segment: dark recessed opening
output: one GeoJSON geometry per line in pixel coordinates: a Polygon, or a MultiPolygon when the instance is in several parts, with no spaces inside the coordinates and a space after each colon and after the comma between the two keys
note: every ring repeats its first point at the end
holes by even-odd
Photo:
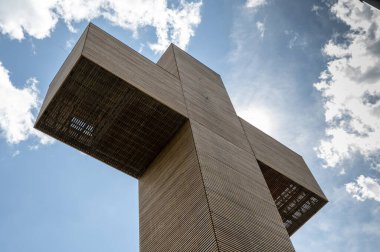
{"type": "Polygon", "coordinates": [[[326,201],[307,189],[278,172],[270,167],[259,161],[259,165],[271,193],[273,199],[289,235],[291,235],[297,230],[320,209],[326,204],[326,201]]]}

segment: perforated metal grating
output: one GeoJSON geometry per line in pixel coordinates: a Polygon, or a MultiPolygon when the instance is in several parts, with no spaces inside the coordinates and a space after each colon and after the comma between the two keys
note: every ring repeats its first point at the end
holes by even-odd
{"type": "Polygon", "coordinates": [[[260,170],[261,169],[274,201],[289,235],[291,235],[296,231],[327,203],[327,201],[318,196],[314,193],[306,189],[270,167],[259,161],[260,170]]]}
{"type": "Polygon", "coordinates": [[[164,105],[82,56],[78,61],[36,124],[36,128],[122,171],[137,178],[143,174],[148,166],[183,124],[186,118],[164,105]]]}

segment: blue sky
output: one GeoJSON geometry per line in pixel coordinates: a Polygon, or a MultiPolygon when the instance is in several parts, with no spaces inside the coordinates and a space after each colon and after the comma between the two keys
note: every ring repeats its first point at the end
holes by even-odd
{"type": "Polygon", "coordinates": [[[380,52],[380,11],[356,0],[288,1],[273,0],[169,1],[123,1],[119,0],[79,1],[0,0],[0,251],[138,251],[138,197],[136,180],[34,130],[32,126],[38,110],[49,84],[87,24],[91,21],[155,62],[170,42],[174,42],[220,74],[239,115],[301,154],[305,159],[330,201],[327,205],[291,238],[297,251],[375,251],[380,247],[380,52]]]}

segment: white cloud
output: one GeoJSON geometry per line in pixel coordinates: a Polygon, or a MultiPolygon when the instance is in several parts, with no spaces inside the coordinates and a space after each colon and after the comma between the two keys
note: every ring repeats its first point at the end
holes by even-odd
{"type": "Polygon", "coordinates": [[[372,199],[380,202],[380,184],[378,180],[370,177],[366,177],[362,175],[360,175],[356,180],[356,182],[353,182],[346,184],[346,191],[350,194],[356,199],[360,201],[363,201],[368,199],[372,199]]]}
{"type": "Polygon", "coordinates": [[[256,26],[260,34],[261,39],[262,38],[264,37],[265,29],[265,24],[262,22],[258,21],[257,23],[256,21],[256,26]]]}
{"type": "Polygon", "coordinates": [[[252,103],[247,106],[238,106],[238,108],[237,112],[239,116],[256,127],[268,134],[272,134],[275,129],[275,125],[276,127],[277,123],[274,119],[273,113],[274,112],[269,110],[269,107],[265,106],[261,106],[258,104],[254,104],[252,103]]]}
{"type": "Polygon", "coordinates": [[[163,52],[172,41],[184,50],[188,44],[191,37],[194,36],[194,30],[201,21],[200,10],[202,3],[201,1],[191,2],[180,0],[177,6],[168,7],[167,0],[126,1],[120,0],[13,0],[11,1],[0,1],[0,32],[7,35],[11,38],[21,40],[27,34],[38,39],[42,39],[50,36],[60,18],[66,23],[70,31],[75,32],[73,24],[83,21],[89,21],[96,18],[101,17],[107,20],[113,24],[132,31],[136,37],[139,29],[143,27],[153,27],[156,33],[157,41],[148,45],[154,52],[163,52]]]}
{"type": "Polygon", "coordinates": [[[315,88],[320,91],[324,101],[325,117],[327,127],[325,132],[327,137],[321,141],[317,151],[320,158],[325,159],[325,167],[333,167],[342,161],[351,157],[353,153],[359,153],[371,162],[374,168],[379,166],[378,158],[380,147],[380,32],[380,12],[372,9],[359,1],[347,0],[342,0],[337,2],[332,6],[331,11],[339,19],[349,26],[349,31],[345,36],[345,43],[338,43],[331,39],[322,50],[330,59],[327,65],[327,69],[320,74],[320,82],[315,84],[315,88]]]}
{"type": "Polygon", "coordinates": [[[38,138],[40,143],[43,144],[51,143],[53,139],[37,131],[32,127],[35,119],[34,111],[39,107],[38,92],[36,86],[39,82],[34,78],[28,79],[24,88],[20,89],[15,87],[11,82],[9,76],[9,71],[3,67],[2,63],[0,61],[0,130],[1,136],[5,138],[8,143],[12,144],[16,144],[26,140],[31,136],[34,136],[38,138]]]}
{"type": "Polygon", "coordinates": [[[257,8],[267,4],[267,0],[247,0],[246,5],[244,5],[248,8],[256,9],[257,8]]]}
{"type": "Polygon", "coordinates": [[[24,33],[26,33],[33,37],[40,39],[47,37],[56,24],[58,20],[57,14],[53,10],[58,1],[54,0],[15,0],[13,1],[0,1],[0,31],[4,34],[8,34],[11,38],[20,40],[24,38],[24,33]]]}

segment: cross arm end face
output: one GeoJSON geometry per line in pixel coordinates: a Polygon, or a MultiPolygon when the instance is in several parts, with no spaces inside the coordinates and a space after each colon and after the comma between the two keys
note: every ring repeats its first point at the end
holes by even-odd
{"type": "Polygon", "coordinates": [[[240,118],[245,132],[265,179],[281,217],[290,236],[294,233],[325,205],[328,201],[326,197],[302,157],[298,154],[284,145],[247,122],[244,119],[240,118]]]}

